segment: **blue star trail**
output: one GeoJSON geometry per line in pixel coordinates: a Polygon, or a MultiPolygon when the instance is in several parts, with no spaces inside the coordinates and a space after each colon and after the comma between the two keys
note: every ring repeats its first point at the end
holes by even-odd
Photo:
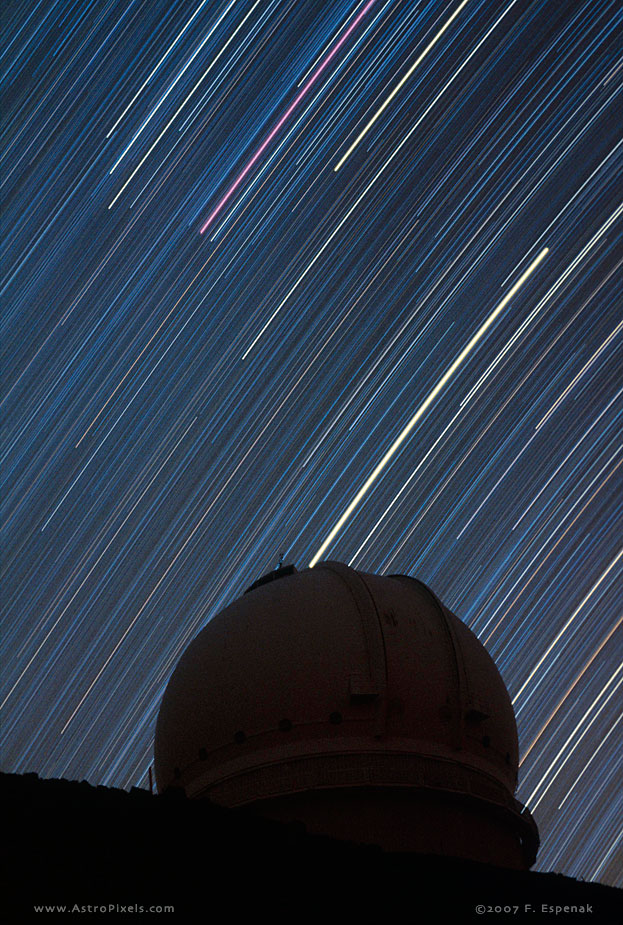
{"type": "Polygon", "coordinates": [[[1,187],[2,191],[2,768],[123,787],[146,786],[159,698],[182,650],[208,620],[284,556],[300,568],[331,557],[368,572],[413,574],[429,584],[484,642],[503,674],[518,717],[521,760],[519,798],[533,809],[543,838],[537,868],[623,886],[621,715],[623,512],[622,60],[620,2],[362,0],[320,3],[309,0],[136,0],[69,3],[8,3],[3,10],[1,187]]]}

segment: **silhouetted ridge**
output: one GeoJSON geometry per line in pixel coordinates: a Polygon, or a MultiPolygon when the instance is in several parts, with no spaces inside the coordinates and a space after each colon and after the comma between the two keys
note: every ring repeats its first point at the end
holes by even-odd
{"type": "Polygon", "coordinates": [[[224,902],[232,916],[268,913],[272,920],[294,921],[312,907],[322,912],[324,923],[338,916],[376,912],[388,922],[400,920],[406,902],[413,913],[413,921],[425,914],[431,922],[452,914],[456,921],[499,921],[497,914],[478,916],[474,906],[520,906],[520,912],[506,915],[506,920],[620,923],[621,891],[598,884],[579,882],[561,875],[509,870],[468,861],[413,854],[390,854],[378,848],[309,835],[301,823],[283,823],[256,816],[248,810],[222,808],[207,800],[193,801],[173,789],[158,797],[138,788],[126,791],[64,780],[41,780],[35,774],[19,775],[2,774],[3,817],[6,821],[4,874],[7,880],[3,891],[11,910],[7,921],[19,923],[34,917],[33,904],[109,904],[174,905],[176,915],[201,921],[224,902]],[[592,906],[592,913],[542,914],[541,904],[592,906]],[[523,908],[527,902],[536,910],[528,915],[523,908]]]}

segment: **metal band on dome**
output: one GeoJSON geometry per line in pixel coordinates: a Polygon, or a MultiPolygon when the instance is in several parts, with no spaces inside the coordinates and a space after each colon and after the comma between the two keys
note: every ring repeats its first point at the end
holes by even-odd
{"type": "Polygon", "coordinates": [[[402,755],[393,753],[372,752],[364,754],[343,754],[307,756],[288,760],[286,768],[278,762],[250,769],[209,783],[207,778],[193,782],[186,792],[189,797],[206,797],[222,805],[234,807],[282,796],[327,790],[356,790],[362,788],[386,789],[421,794],[439,794],[474,807],[499,819],[506,829],[514,833],[521,846],[526,868],[534,863],[539,845],[538,829],[528,809],[516,800],[493,776],[474,768],[429,755],[402,755]]]}
{"type": "MultiPolygon", "coordinates": [[[[346,585],[354,601],[361,620],[365,640],[369,666],[370,693],[376,696],[376,720],[374,734],[379,737],[386,733],[387,711],[387,663],[384,640],[380,618],[373,595],[361,575],[353,569],[339,562],[327,561],[319,564],[316,568],[319,570],[326,569],[338,575],[346,585]]],[[[360,683],[359,679],[351,679],[351,696],[357,696],[357,687],[360,683]]],[[[360,689],[364,694],[364,685],[360,689]]]]}
{"type": "Polygon", "coordinates": [[[463,749],[465,730],[464,719],[469,698],[469,688],[464,660],[460,643],[449,620],[446,615],[446,609],[432,590],[423,582],[411,576],[393,574],[386,577],[416,584],[428,596],[440,618],[439,622],[449,642],[452,655],[452,663],[456,678],[457,708],[455,712],[455,747],[463,749]]]}

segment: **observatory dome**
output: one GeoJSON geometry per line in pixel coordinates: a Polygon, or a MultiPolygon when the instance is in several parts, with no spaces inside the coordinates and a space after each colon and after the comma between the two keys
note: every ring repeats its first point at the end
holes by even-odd
{"type": "Polygon", "coordinates": [[[225,806],[248,806],[273,818],[303,820],[310,831],[377,844],[389,850],[417,851],[465,857],[518,868],[532,866],[539,839],[531,814],[514,798],[518,769],[517,727],[509,696],[495,664],[475,635],[420,581],[403,575],[381,576],[363,573],[337,562],[325,562],[300,572],[290,565],[269,574],[211,620],[184,652],[166,688],[158,717],[155,740],[155,771],[159,792],[171,786],[183,787],[189,797],[206,797],[225,806]]]}

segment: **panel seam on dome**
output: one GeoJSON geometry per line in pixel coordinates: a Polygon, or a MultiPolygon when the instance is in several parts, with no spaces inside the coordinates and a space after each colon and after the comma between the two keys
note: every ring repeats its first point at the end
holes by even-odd
{"type": "Polygon", "coordinates": [[[360,616],[368,662],[369,679],[378,689],[374,727],[374,734],[377,738],[386,734],[387,705],[387,660],[384,639],[380,617],[372,594],[362,575],[353,569],[341,563],[329,561],[320,563],[316,568],[326,568],[338,576],[347,587],[360,616]]]}

